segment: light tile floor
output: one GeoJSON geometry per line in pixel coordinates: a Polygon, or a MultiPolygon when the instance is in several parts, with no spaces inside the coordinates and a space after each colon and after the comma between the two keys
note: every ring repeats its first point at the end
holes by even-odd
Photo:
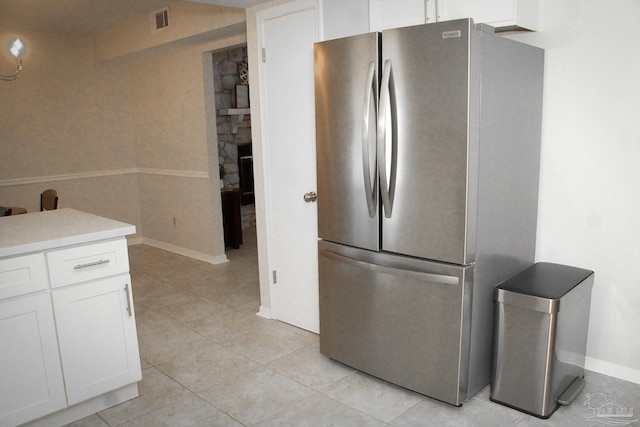
{"type": "Polygon", "coordinates": [[[130,246],[130,259],[143,377],[139,385],[140,396],[70,425],[91,427],[110,426],[352,426],[603,426],[607,420],[601,417],[593,418],[593,408],[604,404],[607,399],[636,412],[632,420],[640,418],[640,386],[592,372],[586,373],[587,387],[570,407],[561,407],[549,420],[542,420],[489,401],[489,387],[459,408],[454,407],[389,384],[332,361],[319,354],[317,335],[280,322],[258,317],[259,299],[255,234],[245,229],[245,241],[240,250],[228,250],[229,263],[212,265],[144,245],[130,246]],[[591,393],[595,392],[591,407],[583,404],[591,393]]]}

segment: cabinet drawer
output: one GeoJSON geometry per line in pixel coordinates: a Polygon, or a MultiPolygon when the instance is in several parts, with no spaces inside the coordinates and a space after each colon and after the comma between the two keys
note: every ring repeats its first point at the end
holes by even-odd
{"type": "Polygon", "coordinates": [[[47,256],[51,284],[53,288],[115,275],[130,271],[126,239],[121,239],[49,252],[47,256]]]}
{"type": "Polygon", "coordinates": [[[48,280],[44,253],[35,254],[0,260],[0,299],[3,299],[38,291],[43,290],[48,288],[48,280]]]}

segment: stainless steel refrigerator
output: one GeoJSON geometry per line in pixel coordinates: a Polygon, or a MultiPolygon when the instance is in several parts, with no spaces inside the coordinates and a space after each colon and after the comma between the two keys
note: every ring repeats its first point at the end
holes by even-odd
{"type": "Polygon", "coordinates": [[[389,30],[315,44],[315,78],[319,233],[320,351],[335,360],[395,384],[455,405],[460,405],[486,385],[490,380],[493,314],[493,290],[496,284],[533,264],[537,213],[544,51],[494,34],[493,28],[465,19],[389,30]]]}

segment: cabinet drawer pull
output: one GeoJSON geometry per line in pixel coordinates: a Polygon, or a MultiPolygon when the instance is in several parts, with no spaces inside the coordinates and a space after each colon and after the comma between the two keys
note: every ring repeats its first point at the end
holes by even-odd
{"type": "Polygon", "coordinates": [[[109,259],[105,259],[103,260],[99,260],[94,262],[83,264],[81,264],[74,266],[75,271],[76,270],[89,267],[105,264],[109,263],[110,261],[109,259]]]}

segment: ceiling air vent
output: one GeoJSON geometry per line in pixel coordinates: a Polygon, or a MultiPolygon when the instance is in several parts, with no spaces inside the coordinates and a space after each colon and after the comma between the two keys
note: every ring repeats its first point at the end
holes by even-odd
{"type": "Polygon", "coordinates": [[[153,25],[153,29],[156,31],[164,29],[169,26],[169,12],[167,8],[157,11],[152,14],[153,25]]]}

